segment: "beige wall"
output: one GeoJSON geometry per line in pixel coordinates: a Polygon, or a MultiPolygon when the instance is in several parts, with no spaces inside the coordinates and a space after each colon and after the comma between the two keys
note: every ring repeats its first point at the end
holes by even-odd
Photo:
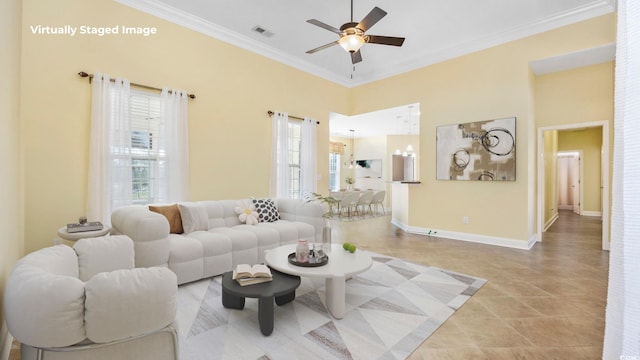
{"type": "Polygon", "coordinates": [[[354,89],[354,112],[362,113],[409,102],[419,102],[421,110],[420,175],[421,185],[410,187],[410,225],[425,228],[439,229],[526,241],[533,235],[535,206],[533,187],[535,177],[534,168],[535,130],[539,114],[532,103],[536,90],[528,66],[530,61],[615,42],[615,20],[613,15],[607,15],[468,55],[354,89]],[[435,128],[440,125],[499,118],[509,116],[517,117],[517,178],[516,182],[494,183],[435,181],[435,166],[428,166],[435,160],[435,128]],[[462,224],[462,216],[469,216],[469,224],[462,224]]]}
{"type": "Polygon", "coordinates": [[[614,62],[606,62],[606,63],[543,75],[536,78],[536,126],[541,127],[580,123],[584,122],[608,120],[612,123],[613,119],[614,69],[614,62]]]}
{"type": "Polygon", "coordinates": [[[532,102],[539,89],[532,82],[534,78],[530,73],[528,63],[535,60],[615,42],[615,20],[613,15],[607,15],[523,39],[359,87],[353,90],[353,113],[361,113],[413,102],[421,103],[420,167],[422,184],[410,188],[409,222],[410,226],[484,235],[494,237],[521,240],[530,240],[534,230],[535,199],[534,194],[535,177],[534,166],[535,130],[540,115],[532,102]],[[436,181],[433,163],[435,156],[435,127],[442,125],[517,116],[517,181],[496,183],[436,181]],[[469,217],[469,224],[462,224],[463,215],[469,217]]]}
{"type": "Polygon", "coordinates": [[[563,131],[558,131],[558,151],[567,151],[582,150],[583,159],[581,163],[583,167],[582,171],[583,177],[581,186],[582,186],[583,197],[582,210],[592,214],[601,212],[601,160],[602,138],[602,127],[595,127],[581,130],[563,131]]]}
{"type": "MultiPolygon", "coordinates": [[[[348,113],[348,89],[206,36],[156,18],[109,0],[63,0],[52,2],[37,0],[24,0],[24,28],[32,25],[153,26],[159,30],[155,36],[93,36],[35,35],[28,31],[23,33],[22,86],[23,130],[30,135],[25,139],[26,182],[27,252],[49,245],[56,235],[57,228],[85,213],[90,114],[90,84],[76,75],[79,71],[100,72],[126,77],[135,82],[159,87],[168,86],[186,89],[197,95],[197,99],[190,102],[191,199],[233,199],[254,196],[268,196],[268,189],[271,126],[266,110],[278,110],[301,116],[310,116],[321,122],[318,132],[319,142],[325,143],[328,138],[328,111],[348,113]]],[[[319,147],[318,174],[322,175],[317,189],[326,189],[328,185],[328,147],[319,147]]]]}
{"type": "MultiPolygon", "coordinates": [[[[421,104],[421,126],[419,163],[421,184],[409,188],[408,224],[412,226],[523,240],[532,236],[535,206],[532,200],[534,133],[540,116],[532,101],[538,98],[546,84],[537,82],[534,90],[529,61],[597,46],[615,41],[614,15],[608,15],[506,44],[352,89],[348,89],[108,0],[62,0],[54,2],[24,0],[23,28],[33,25],[155,26],[159,33],[151,37],[34,35],[29,30],[23,33],[21,87],[22,128],[25,133],[25,213],[30,222],[26,229],[27,252],[51,244],[57,228],[85,213],[90,100],[90,88],[87,81],[75,75],[78,71],[101,72],[128,77],[131,81],[157,86],[169,86],[187,89],[199,97],[190,104],[191,199],[220,199],[267,195],[270,140],[270,124],[265,111],[272,109],[315,118],[321,122],[318,135],[319,143],[328,141],[328,112],[353,115],[416,102],[421,104]],[[498,118],[517,116],[517,182],[489,183],[435,181],[435,126],[498,118]],[[462,216],[470,217],[470,224],[462,225],[462,216]]],[[[327,188],[328,152],[326,147],[319,146],[318,190],[327,188]]]]}
{"type": "MultiPolygon", "coordinates": [[[[20,85],[19,75],[20,68],[21,0],[9,0],[0,2],[0,43],[3,47],[3,54],[0,58],[0,77],[4,85],[0,88],[0,163],[2,167],[0,174],[0,198],[4,202],[0,210],[0,228],[2,232],[0,239],[0,327],[4,322],[3,303],[5,285],[9,274],[15,263],[22,255],[24,251],[24,240],[22,228],[23,210],[23,202],[21,186],[21,180],[20,121],[19,101],[20,85]]],[[[0,344],[0,352],[8,348],[9,344],[0,344]]]]}
{"type": "MultiPolygon", "coordinates": [[[[609,180],[612,176],[613,135],[614,99],[614,62],[608,62],[596,65],[544,75],[536,78],[536,124],[540,127],[574,124],[597,121],[609,121],[609,180]]],[[[581,141],[587,141],[589,161],[583,161],[586,170],[585,179],[589,177],[589,186],[585,188],[583,209],[587,211],[599,212],[602,208],[600,192],[600,172],[601,162],[600,155],[602,140],[601,126],[596,129],[592,129],[589,136],[570,145],[557,145],[566,150],[579,150],[583,148],[581,141]],[[599,141],[592,138],[598,136],[595,132],[601,135],[599,141]]],[[[551,196],[557,196],[557,192],[553,194],[545,193],[545,211],[551,206],[551,196]]],[[[556,181],[555,174],[545,173],[546,182],[556,181]],[[548,176],[555,176],[551,180],[548,176]]],[[[554,199],[553,206],[557,207],[554,199]]]]}

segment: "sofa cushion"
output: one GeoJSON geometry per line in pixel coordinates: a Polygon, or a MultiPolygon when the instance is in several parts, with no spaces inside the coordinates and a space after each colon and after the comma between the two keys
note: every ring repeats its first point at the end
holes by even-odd
{"type": "Polygon", "coordinates": [[[85,282],[98,273],[124,269],[133,269],[135,266],[134,245],[132,240],[128,236],[122,235],[116,235],[93,238],[87,238],[78,240],[73,247],[78,257],[79,279],[85,282]]]}
{"type": "Polygon", "coordinates": [[[166,217],[170,227],[170,233],[177,234],[183,233],[183,228],[181,215],[179,207],[176,203],[172,205],[164,206],[157,206],[149,205],[149,210],[163,215],[166,217]]]}
{"type": "Polygon", "coordinates": [[[206,209],[203,205],[199,204],[185,204],[179,204],[180,211],[184,233],[188,234],[194,231],[204,230],[208,230],[208,217],[206,209]]]}
{"type": "Polygon", "coordinates": [[[264,198],[266,199],[257,199],[253,198],[252,201],[256,208],[256,210],[259,215],[259,222],[273,222],[279,220],[280,218],[277,207],[275,203],[272,199],[264,198]]]}
{"type": "Polygon", "coordinates": [[[130,270],[120,270],[96,275],[86,283],[85,319],[86,333],[87,338],[96,343],[105,343],[147,333],[164,327],[172,323],[175,319],[177,306],[177,277],[170,269],[154,267],[152,268],[138,268],[130,270]]]}

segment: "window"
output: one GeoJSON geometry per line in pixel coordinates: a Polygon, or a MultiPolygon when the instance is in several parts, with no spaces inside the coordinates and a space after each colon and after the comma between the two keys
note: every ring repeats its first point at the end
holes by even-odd
{"type": "Polygon", "coordinates": [[[288,154],[290,173],[290,198],[295,199],[300,199],[301,179],[301,169],[300,165],[301,161],[301,123],[289,121],[288,126],[288,154]]]}
{"type": "Polygon", "coordinates": [[[148,204],[158,201],[154,197],[156,193],[154,186],[155,180],[159,176],[158,163],[163,161],[165,154],[159,148],[159,143],[161,111],[161,102],[159,94],[131,90],[131,143],[132,199],[134,204],[148,204]]]}
{"type": "Polygon", "coordinates": [[[331,152],[329,155],[329,187],[331,191],[340,191],[340,154],[331,152]]]}

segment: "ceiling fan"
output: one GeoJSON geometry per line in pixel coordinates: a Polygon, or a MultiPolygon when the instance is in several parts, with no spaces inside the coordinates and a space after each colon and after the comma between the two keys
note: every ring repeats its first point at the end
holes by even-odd
{"type": "Polygon", "coordinates": [[[330,47],[339,44],[351,55],[352,64],[361,63],[362,59],[360,48],[366,43],[396,46],[401,46],[406,38],[372,35],[367,35],[364,33],[385,16],[387,12],[375,6],[359,23],[353,22],[353,0],[351,0],[351,21],[342,25],[339,29],[315,19],[306,20],[309,23],[335,33],[339,35],[339,39],[335,41],[307,51],[306,53],[311,54],[330,47]]]}

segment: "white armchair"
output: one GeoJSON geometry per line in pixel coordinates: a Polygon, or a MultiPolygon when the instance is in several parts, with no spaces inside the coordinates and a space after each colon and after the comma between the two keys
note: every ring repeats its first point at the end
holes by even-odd
{"type": "Polygon", "coordinates": [[[59,245],[38,250],[18,261],[7,282],[4,301],[4,307],[7,326],[13,337],[21,343],[21,359],[178,359],[178,341],[174,325],[177,303],[177,280],[175,274],[166,268],[134,268],[134,253],[132,240],[124,235],[77,240],[73,248],[63,245],[59,245]]]}

